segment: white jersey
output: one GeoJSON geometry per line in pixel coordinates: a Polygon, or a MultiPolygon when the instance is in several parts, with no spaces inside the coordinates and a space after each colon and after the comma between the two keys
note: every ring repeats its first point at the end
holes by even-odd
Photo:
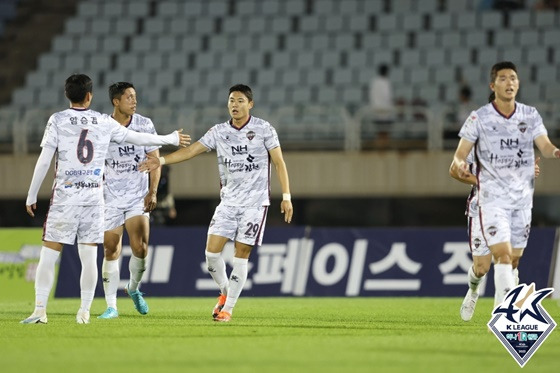
{"type": "MultiPolygon", "coordinates": [[[[105,162],[104,193],[106,205],[126,209],[141,203],[148,192],[149,182],[149,174],[138,171],[138,164],[146,159],[146,154],[158,149],[158,146],[139,146],[124,142],[120,144],[110,144],[105,162]]],[[[124,126],[130,130],[143,133],[157,134],[151,119],[134,113],[131,119],[130,123],[124,126]]]]}
{"type": "Polygon", "coordinates": [[[269,151],[280,146],[276,131],[268,121],[251,116],[248,122],[241,129],[233,126],[230,121],[215,125],[198,141],[210,150],[216,150],[218,159],[218,167],[221,184],[220,196],[222,204],[230,206],[270,206],[270,160],[269,151]]]}
{"type": "Polygon", "coordinates": [[[56,150],[56,170],[51,205],[103,205],[103,191],[102,187],[105,159],[109,144],[111,141],[120,143],[126,139],[128,130],[120,125],[109,116],[89,109],[69,109],[55,113],[50,117],[40,147],[48,147],[56,150]]]}
{"type": "Polygon", "coordinates": [[[532,207],[534,187],[534,141],[537,137],[547,134],[540,115],[535,108],[516,102],[513,114],[509,117],[504,116],[490,103],[472,112],[461,128],[459,136],[475,144],[475,160],[477,164],[477,170],[479,206],[493,206],[508,209],[523,209],[532,207]]]}

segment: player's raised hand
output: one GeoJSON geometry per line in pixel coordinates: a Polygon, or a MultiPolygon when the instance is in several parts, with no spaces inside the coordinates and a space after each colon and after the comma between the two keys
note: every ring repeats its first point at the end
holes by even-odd
{"type": "Polygon", "coordinates": [[[535,178],[539,177],[540,173],[540,168],[538,163],[540,162],[540,157],[536,157],[535,162],[535,178]]]}
{"type": "Polygon", "coordinates": [[[178,129],[180,130],[176,130],[177,134],[179,138],[179,147],[185,147],[191,144],[191,139],[190,135],[182,133],[183,129],[178,129]]]}
{"type": "Polygon", "coordinates": [[[289,200],[283,200],[281,203],[281,213],[285,215],[284,216],[285,222],[290,223],[292,219],[293,213],[293,209],[292,202],[289,200]]]}
{"type": "Polygon", "coordinates": [[[148,154],[147,159],[139,164],[139,168],[138,168],[140,172],[150,172],[160,167],[160,162],[159,158],[152,155],[148,154]]]}
{"type": "Polygon", "coordinates": [[[35,217],[34,210],[36,209],[36,205],[35,203],[31,205],[26,205],[26,210],[28,214],[32,217],[35,217]]]}

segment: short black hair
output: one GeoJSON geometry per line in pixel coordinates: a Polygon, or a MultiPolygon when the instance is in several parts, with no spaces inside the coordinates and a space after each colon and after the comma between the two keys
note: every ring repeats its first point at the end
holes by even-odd
{"type": "Polygon", "coordinates": [[[65,94],[68,99],[73,103],[81,103],[85,100],[87,93],[92,93],[93,89],[93,83],[90,77],[84,74],[73,74],[67,78],[65,82],[65,94]]]}
{"type": "Polygon", "coordinates": [[[247,98],[249,102],[253,102],[253,94],[251,89],[249,86],[242,84],[237,84],[229,88],[228,98],[232,92],[240,92],[244,94],[247,98]]]}
{"type": "Polygon", "coordinates": [[[111,104],[114,105],[112,100],[116,98],[120,99],[120,98],[124,93],[126,89],[131,88],[135,88],[133,84],[129,82],[117,82],[110,85],[108,90],[109,92],[109,96],[111,104]]]}
{"type": "Polygon", "coordinates": [[[509,61],[504,61],[494,64],[491,70],[490,76],[491,80],[489,81],[494,82],[496,79],[499,71],[502,70],[506,69],[510,69],[517,73],[517,69],[515,64],[509,61]]]}

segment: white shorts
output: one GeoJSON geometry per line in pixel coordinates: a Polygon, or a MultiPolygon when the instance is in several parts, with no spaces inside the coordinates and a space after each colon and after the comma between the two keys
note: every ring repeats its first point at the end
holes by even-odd
{"type": "Polygon", "coordinates": [[[268,206],[250,207],[228,206],[220,204],[216,209],[213,216],[208,230],[208,234],[215,235],[228,238],[235,241],[249,245],[261,245],[266,223],[266,219],[268,206]]]}
{"type": "Polygon", "coordinates": [[[480,220],[479,216],[473,217],[468,216],[468,224],[469,244],[472,256],[483,256],[491,254],[491,253],[486,243],[486,241],[482,233],[482,230],[480,224],[480,220]]]}
{"type": "Polygon", "coordinates": [[[103,243],[104,231],[104,209],[102,205],[92,206],[58,205],[50,205],[44,226],[43,237],[43,241],[49,241],[72,245],[76,242],[76,237],[78,243],[103,243]]]}
{"type": "Polygon", "coordinates": [[[124,209],[111,206],[105,206],[105,231],[111,230],[121,226],[129,219],[135,216],[145,216],[149,219],[150,213],[144,211],[144,207],[143,203],[135,206],[129,209],[124,209]]]}
{"type": "Polygon", "coordinates": [[[523,249],[526,247],[530,232],[532,214],[531,209],[524,209],[520,210],[506,209],[495,207],[486,207],[480,206],[479,208],[482,230],[488,246],[491,246],[503,242],[510,242],[513,249],[523,249]]]}

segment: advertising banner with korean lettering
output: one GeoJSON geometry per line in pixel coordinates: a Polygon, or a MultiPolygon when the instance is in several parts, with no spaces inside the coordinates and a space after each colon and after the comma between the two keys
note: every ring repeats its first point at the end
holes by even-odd
{"type": "MultiPolygon", "coordinates": [[[[245,295],[267,296],[464,296],[466,290],[467,272],[472,262],[465,228],[359,228],[268,227],[265,233],[263,245],[254,249],[250,258],[248,278],[244,288],[245,295]]],[[[215,296],[218,290],[207,270],[204,253],[207,229],[203,227],[164,228],[154,227],[151,232],[148,263],[141,288],[148,296],[215,296]]],[[[555,242],[556,228],[533,228],[519,269],[521,282],[534,282],[539,289],[548,285],[555,242]]],[[[60,297],[79,297],[80,262],[75,247],[67,247],[63,250],[55,296],[60,297]]],[[[125,239],[120,263],[121,279],[120,288],[124,288],[129,276],[128,267],[131,251],[125,239]]],[[[222,253],[230,272],[234,252],[233,243],[228,243],[222,253]]],[[[484,290],[485,295],[493,295],[493,273],[491,269],[484,290]]],[[[104,296],[100,274],[96,296],[104,296]]],[[[104,251],[99,247],[98,264],[100,270],[104,251]]]]}

